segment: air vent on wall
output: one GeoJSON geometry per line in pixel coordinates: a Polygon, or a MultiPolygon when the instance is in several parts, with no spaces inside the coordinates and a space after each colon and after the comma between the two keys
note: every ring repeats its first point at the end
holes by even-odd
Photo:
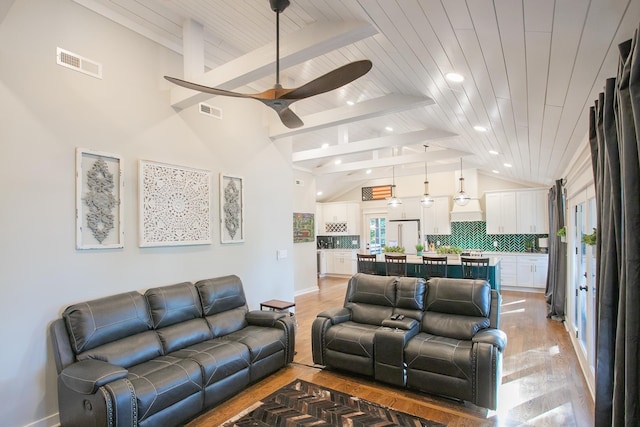
{"type": "Polygon", "coordinates": [[[57,64],[91,76],[97,78],[102,79],[102,64],[99,63],[58,47],[57,50],[57,64]]]}
{"type": "Polygon", "coordinates": [[[300,179],[295,179],[295,185],[298,186],[304,186],[304,181],[300,179]]]}
{"type": "Polygon", "coordinates": [[[219,119],[222,119],[222,111],[221,109],[204,103],[200,103],[199,106],[199,110],[202,114],[219,119]]]}

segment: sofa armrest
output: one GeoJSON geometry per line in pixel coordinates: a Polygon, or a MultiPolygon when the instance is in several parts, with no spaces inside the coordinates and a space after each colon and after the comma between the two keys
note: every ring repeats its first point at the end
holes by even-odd
{"type": "Polygon", "coordinates": [[[414,319],[410,318],[405,318],[401,320],[394,320],[390,318],[382,320],[382,326],[391,328],[396,329],[407,330],[411,330],[418,327],[418,321],[414,319]]]}
{"type": "Polygon", "coordinates": [[[73,364],[64,369],[60,374],[60,378],[67,388],[81,394],[93,394],[102,386],[116,380],[126,378],[129,370],[100,360],[87,359],[73,364]]]}
{"type": "Polygon", "coordinates": [[[486,343],[497,347],[500,352],[503,352],[506,346],[507,342],[507,337],[505,333],[501,330],[497,329],[484,329],[476,334],[472,339],[472,343],[486,343]]]}
{"type": "Polygon", "coordinates": [[[247,313],[245,318],[250,325],[269,327],[274,327],[277,321],[287,316],[289,316],[289,312],[273,311],[269,311],[255,310],[247,313]]]}
{"type": "Polygon", "coordinates": [[[326,318],[331,320],[331,324],[337,324],[342,323],[351,319],[351,312],[349,309],[342,307],[336,308],[323,311],[316,316],[319,318],[326,318]]]}

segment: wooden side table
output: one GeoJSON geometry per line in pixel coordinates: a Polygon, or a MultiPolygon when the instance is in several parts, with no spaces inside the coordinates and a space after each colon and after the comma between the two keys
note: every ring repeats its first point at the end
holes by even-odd
{"type": "Polygon", "coordinates": [[[292,307],[296,307],[294,302],[290,302],[274,299],[260,303],[260,310],[262,310],[266,307],[272,310],[281,311],[286,310],[292,307]]]}

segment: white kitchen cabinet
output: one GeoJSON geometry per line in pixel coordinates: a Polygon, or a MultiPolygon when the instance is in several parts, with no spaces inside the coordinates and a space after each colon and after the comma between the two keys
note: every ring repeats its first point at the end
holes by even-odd
{"type": "Polygon", "coordinates": [[[451,231],[450,212],[451,208],[450,203],[450,199],[447,195],[443,197],[434,197],[434,204],[428,208],[422,207],[422,221],[423,227],[422,234],[439,235],[450,235],[451,231]]]}
{"type": "Polygon", "coordinates": [[[409,198],[403,198],[401,199],[403,203],[399,206],[395,208],[387,207],[387,220],[395,220],[416,219],[420,219],[422,215],[421,211],[422,207],[420,203],[420,198],[414,197],[409,198]]]}
{"type": "Polygon", "coordinates": [[[319,235],[360,235],[360,207],[359,203],[327,203],[320,204],[322,212],[320,216],[318,230],[319,235]]]}
{"type": "Polygon", "coordinates": [[[516,192],[486,192],[485,197],[486,222],[487,234],[516,234],[517,228],[516,192]]]}
{"type": "Polygon", "coordinates": [[[548,221],[548,199],[546,190],[534,190],[530,191],[516,191],[517,209],[517,234],[548,234],[549,230],[548,221]]]}
{"type": "Polygon", "coordinates": [[[548,262],[548,254],[523,254],[518,255],[517,268],[517,286],[520,287],[545,289],[546,285],[548,262]]]}
{"type": "Polygon", "coordinates": [[[517,286],[517,267],[518,255],[506,255],[500,254],[500,287],[513,287],[517,286]]]}
{"type": "Polygon", "coordinates": [[[326,256],[327,274],[352,275],[357,272],[357,262],[356,251],[348,251],[334,250],[332,251],[326,251],[326,256]]]}

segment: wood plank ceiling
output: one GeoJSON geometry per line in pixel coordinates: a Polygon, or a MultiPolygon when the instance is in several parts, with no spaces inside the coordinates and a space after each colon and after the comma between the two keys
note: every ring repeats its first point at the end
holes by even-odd
{"type": "MultiPolygon", "coordinates": [[[[616,75],[618,44],[632,36],[640,21],[640,0],[293,0],[281,17],[282,52],[288,53],[286,41],[300,39],[312,24],[359,21],[370,27],[318,55],[292,51],[280,80],[288,87],[298,86],[348,62],[368,57],[375,65],[369,74],[345,87],[295,104],[296,111],[306,123],[315,123],[291,134],[280,124],[274,112],[266,112],[273,121],[269,131],[272,138],[292,138],[295,165],[315,173],[326,194],[318,200],[326,200],[374,179],[390,177],[395,164],[397,175],[421,175],[425,159],[433,172],[457,170],[462,155],[466,168],[475,167],[482,173],[499,173],[502,178],[523,183],[548,186],[561,176],[587,134],[587,111],[608,77],[616,75]],[[465,76],[462,83],[449,82],[444,76],[451,71],[465,76]],[[340,167],[333,166],[338,158],[342,161],[340,167]],[[423,145],[430,145],[426,154],[423,145]],[[357,105],[346,107],[348,101],[357,105]]],[[[211,77],[218,67],[242,57],[248,61],[262,49],[272,49],[275,38],[275,16],[266,0],[73,0],[182,54],[184,22],[194,20],[204,27],[204,61],[211,77]]],[[[255,93],[270,88],[275,80],[273,69],[241,87],[217,86],[228,89],[255,93]]],[[[207,102],[215,105],[215,97],[207,102]]]]}

